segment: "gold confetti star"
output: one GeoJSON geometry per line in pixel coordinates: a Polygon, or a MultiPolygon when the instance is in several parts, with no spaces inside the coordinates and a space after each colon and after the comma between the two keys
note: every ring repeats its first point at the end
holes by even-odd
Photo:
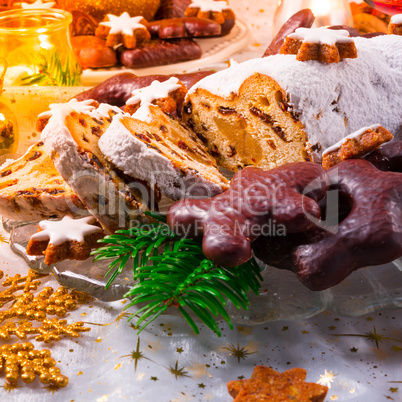
{"type": "Polygon", "coordinates": [[[48,386],[44,387],[43,388],[47,390],[47,391],[52,393],[52,395],[56,392],[58,392],[60,388],[57,386],[53,384],[49,384],[48,386]]]}
{"type": "Polygon", "coordinates": [[[238,376],[239,381],[240,380],[242,380],[246,377],[243,375],[242,375],[238,376]]]}
{"type": "Polygon", "coordinates": [[[151,378],[151,380],[156,382],[157,380],[158,382],[158,378],[153,376],[151,376],[150,380],[151,378]]]}
{"type": "Polygon", "coordinates": [[[335,376],[338,374],[335,374],[331,371],[327,372],[327,370],[324,371],[326,372],[322,375],[320,375],[320,377],[316,384],[318,384],[326,386],[330,389],[331,387],[332,381],[333,383],[335,376]]]}
{"type": "Polygon", "coordinates": [[[177,359],[174,367],[170,366],[169,367],[168,369],[170,373],[174,375],[176,380],[180,377],[190,377],[188,374],[188,372],[184,370],[184,367],[180,368],[178,368],[178,361],[177,359]]]}
{"type": "Polygon", "coordinates": [[[302,332],[302,334],[309,334],[309,331],[305,330],[304,330],[300,332],[302,332]]]}
{"type": "Polygon", "coordinates": [[[377,349],[379,349],[379,344],[387,341],[391,341],[402,342],[401,340],[396,339],[388,337],[385,336],[378,333],[377,332],[375,326],[373,326],[373,332],[369,332],[364,334],[332,334],[330,335],[337,336],[347,336],[362,337],[374,342],[375,342],[377,349]]]}
{"type": "Polygon", "coordinates": [[[335,330],[336,328],[336,326],[331,326],[330,325],[329,330],[335,330]]]}
{"type": "Polygon", "coordinates": [[[15,390],[20,387],[18,385],[13,383],[5,382],[3,386],[0,386],[3,388],[8,392],[10,393],[11,391],[15,390]]]}
{"type": "Polygon", "coordinates": [[[181,346],[180,348],[177,348],[176,351],[177,353],[181,354],[184,350],[181,346]]]}
{"type": "Polygon", "coordinates": [[[202,383],[198,383],[200,384],[197,384],[199,388],[205,389],[206,385],[202,383]]]}
{"type": "Polygon", "coordinates": [[[287,326],[283,326],[282,330],[280,331],[286,331],[290,328],[287,326]]]}
{"type": "Polygon", "coordinates": [[[349,350],[353,353],[355,353],[359,350],[358,349],[354,347],[349,350]]]}
{"type": "Polygon", "coordinates": [[[138,337],[137,341],[137,345],[135,350],[131,351],[131,353],[130,354],[121,356],[120,358],[126,357],[130,357],[132,359],[129,361],[133,361],[135,362],[134,366],[135,370],[136,373],[138,362],[144,359],[151,361],[153,361],[145,356],[141,350],[140,352],[140,338],[138,337]]]}
{"type": "Polygon", "coordinates": [[[399,389],[400,388],[394,388],[392,387],[388,390],[392,393],[397,393],[399,389]]]}
{"type": "Polygon", "coordinates": [[[365,319],[368,321],[373,321],[373,318],[370,316],[365,319]]]}
{"type": "Polygon", "coordinates": [[[229,346],[222,347],[222,349],[228,351],[230,356],[237,358],[239,364],[241,359],[245,360],[248,356],[255,353],[256,352],[251,352],[245,347],[241,347],[241,349],[238,341],[237,346],[237,347],[232,344],[226,344],[229,346]]]}
{"type": "Polygon", "coordinates": [[[397,352],[398,352],[402,351],[402,347],[400,347],[393,345],[391,348],[391,350],[393,350],[397,352]]]}

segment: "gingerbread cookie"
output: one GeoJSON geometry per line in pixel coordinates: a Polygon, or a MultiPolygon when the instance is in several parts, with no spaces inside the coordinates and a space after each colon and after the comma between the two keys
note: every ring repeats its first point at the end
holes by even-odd
{"type": "Polygon", "coordinates": [[[221,25],[211,20],[194,17],[187,17],[181,18],[158,20],[149,23],[148,28],[152,36],[162,39],[183,38],[196,38],[217,36],[221,34],[221,25]]]}
{"type": "Polygon", "coordinates": [[[280,54],[292,54],[296,55],[296,59],[300,61],[317,60],[326,63],[336,63],[345,58],[357,58],[357,50],[353,38],[349,37],[349,32],[345,30],[334,30],[323,27],[319,28],[299,28],[293,33],[287,36],[280,50],[280,54]]]}
{"type": "Polygon", "coordinates": [[[156,80],[152,82],[149,86],[139,89],[133,90],[131,98],[127,100],[125,110],[125,112],[132,114],[136,112],[143,104],[153,104],[158,106],[166,112],[170,114],[174,113],[175,115],[178,107],[182,105],[187,91],[186,87],[176,77],[172,77],[162,83],[156,80]]]}
{"type": "Polygon", "coordinates": [[[235,402],[268,401],[273,402],[296,401],[308,401],[323,402],[328,391],[328,387],[313,383],[309,383],[305,382],[307,371],[300,368],[294,368],[281,373],[265,366],[257,366],[254,369],[250,379],[230,381],[227,385],[229,394],[233,397],[235,402]]]}
{"type": "Polygon", "coordinates": [[[201,0],[193,0],[189,5],[185,11],[185,17],[195,17],[209,19],[214,21],[221,25],[222,35],[228,34],[234,25],[235,21],[235,14],[229,6],[227,1],[201,0]]]}
{"type": "Polygon", "coordinates": [[[41,221],[39,224],[39,229],[37,233],[33,235],[29,241],[26,251],[28,255],[36,255],[34,256],[45,255],[45,265],[51,265],[66,259],[83,260],[89,258],[91,250],[97,245],[97,240],[103,238],[105,234],[99,226],[93,225],[97,220],[92,216],[74,220],[71,216],[67,215],[60,221],[41,221]]]}
{"type": "Polygon", "coordinates": [[[203,251],[207,258],[219,265],[228,266],[236,266],[244,263],[251,258],[251,242],[267,231],[282,232],[302,232],[312,227],[313,223],[308,216],[318,218],[321,212],[317,201],[326,195],[326,184],[319,178],[326,172],[320,165],[308,162],[300,162],[287,164],[269,171],[264,171],[258,168],[246,168],[239,172],[232,178],[230,189],[212,199],[184,200],[176,203],[169,209],[167,220],[171,229],[180,234],[189,237],[197,237],[203,235],[203,251]],[[312,193],[302,194],[306,187],[317,179],[316,190],[312,193]]]}
{"type": "Polygon", "coordinates": [[[137,47],[137,42],[141,42],[149,40],[151,36],[147,28],[147,21],[141,16],[131,17],[126,11],[119,16],[108,14],[104,21],[100,23],[94,34],[106,40],[106,46],[113,47],[121,43],[128,49],[133,49],[137,47]]]}
{"type": "Polygon", "coordinates": [[[332,190],[338,191],[339,207],[335,222],[330,226],[315,226],[301,234],[291,234],[281,238],[277,236],[261,236],[252,244],[255,255],[269,265],[294,271],[302,283],[312,290],[319,291],[335,286],[341,282],[354,271],[360,268],[388,263],[402,256],[402,174],[396,172],[401,170],[402,147],[397,142],[386,144],[384,154],[380,149],[373,152],[377,156],[372,161],[385,169],[396,167],[395,171],[381,171],[364,159],[345,160],[327,171],[332,190]],[[397,152],[391,150],[396,145],[397,152]],[[388,157],[392,159],[390,164],[388,157]]]}
{"type": "Polygon", "coordinates": [[[150,40],[152,41],[139,43],[135,49],[128,49],[123,46],[117,47],[117,53],[119,61],[125,66],[131,68],[142,68],[169,64],[201,58],[202,52],[201,48],[198,43],[197,43],[191,39],[176,39],[167,41],[159,39],[150,40]]]}
{"type": "Polygon", "coordinates": [[[400,35],[402,35],[402,14],[398,14],[392,16],[389,24],[388,31],[389,34],[400,35]]]}
{"type": "Polygon", "coordinates": [[[322,157],[322,165],[324,169],[328,169],[346,159],[354,159],[359,158],[374,150],[386,142],[392,140],[393,136],[390,132],[378,124],[369,127],[365,127],[349,135],[323,152],[322,157]]]}

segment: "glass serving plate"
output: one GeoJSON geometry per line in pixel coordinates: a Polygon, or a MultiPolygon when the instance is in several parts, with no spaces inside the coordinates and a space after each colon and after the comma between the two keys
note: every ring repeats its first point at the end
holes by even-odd
{"type": "MultiPolygon", "coordinates": [[[[248,311],[237,310],[233,305],[229,305],[229,313],[233,321],[239,324],[255,325],[274,321],[304,319],[314,316],[323,311],[329,311],[339,316],[348,317],[360,316],[383,308],[402,308],[402,258],[391,263],[379,266],[363,268],[353,273],[340,284],[330,289],[318,292],[310,290],[300,283],[296,276],[291,272],[274,268],[261,263],[263,281],[259,297],[250,292],[250,307],[248,311]]],[[[18,255],[22,257],[23,261],[16,256],[16,262],[26,264],[32,269],[40,273],[52,273],[61,285],[83,291],[100,300],[108,302],[123,299],[124,295],[134,283],[132,276],[132,270],[129,264],[108,289],[104,289],[107,281],[105,277],[110,261],[98,261],[94,263],[91,258],[85,261],[77,261],[67,260],[51,266],[44,265],[44,257],[36,257],[28,256],[25,252],[27,244],[30,238],[37,230],[37,223],[31,222],[17,222],[3,219],[3,227],[10,235],[10,247],[18,255]]]]}

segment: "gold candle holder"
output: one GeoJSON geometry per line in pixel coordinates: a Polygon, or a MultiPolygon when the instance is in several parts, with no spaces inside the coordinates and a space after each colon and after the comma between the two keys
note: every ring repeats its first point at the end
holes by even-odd
{"type": "Polygon", "coordinates": [[[4,85],[50,85],[71,86],[80,85],[80,77],[82,70],[71,46],[70,39],[69,26],[72,21],[72,14],[63,10],[51,9],[47,10],[41,9],[19,9],[0,13],[0,57],[7,61],[8,67],[4,85]]]}

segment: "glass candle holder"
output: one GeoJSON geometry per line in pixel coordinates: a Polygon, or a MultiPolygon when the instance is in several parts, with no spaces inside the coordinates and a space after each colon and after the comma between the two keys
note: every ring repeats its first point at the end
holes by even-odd
{"type": "Polygon", "coordinates": [[[82,71],[71,45],[70,40],[69,26],[72,21],[72,14],[63,10],[51,9],[47,10],[39,9],[23,9],[21,10],[13,10],[0,13],[0,57],[7,61],[8,69],[4,82],[5,86],[14,85],[50,85],[71,86],[80,85],[80,76],[82,71]]]}
{"type": "Polygon", "coordinates": [[[275,14],[273,28],[273,35],[275,36],[283,24],[294,14],[298,11],[307,8],[311,9],[316,18],[314,23],[314,27],[334,25],[346,25],[353,26],[353,20],[349,0],[280,0],[275,14]]]}

